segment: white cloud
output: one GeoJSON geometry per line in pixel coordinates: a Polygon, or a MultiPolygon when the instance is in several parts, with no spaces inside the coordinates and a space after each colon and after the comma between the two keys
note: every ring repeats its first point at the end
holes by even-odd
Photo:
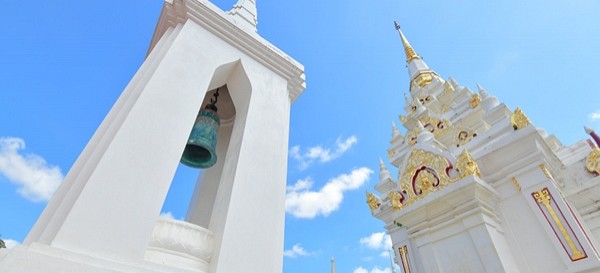
{"type": "Polygon", "coordinates": [[[308,177],[306,179],[302,180],[298,180],[295,184],[291,186],[287,186],[287,191],[290,192],[295,192],[300,191],[307,190],[311,188],[314,182],[313,183],[312,178],[308,177]]]}
{"type": "Polygon", "coordinates": [[[5,245],[7,249],[13,248],[15,246],[20,244],[21,243],[15,240],[9,239],[4,239],[5,245]]]}
{"type": "Polygon", "coordinates": [[[370,270],[370,271],[362,267],[358,267],[352,272],[355,273],[391,273],[391,269],[390,268],[386,268],[382,269],[378,267],[375,267],[370,270]]]}
{"type": "Polygon", "coordinates": [[[363,245],[371,249],[378,250],[384,250],[386,251],[392,248],[392,242],[390,236],[385,234],[385,232],[379,232],[377,233],[373,233],[367,237],[361,238],[359,242],[363,245]]]}
{"type": "Polygon", "coordinates": [[[35,154],[22,154],[20,150],[25,149],[25,141],[19,138],[5,137],[0,139],[0,174],[18,186],[17,192],[22,196],[27,199],[34,202],[47,201],[52,195],[62,181],[64,177],[59,167],[48,165],[46,161],[41,157],[35,154]]]}
{"type": "Polygon", "coordinates": [[[599,121],[600,119],[600,110],[596,110],[595,112],[589,114],[588,117],[591,121],[599,121]]]}
{"type": "Polygon", "coordinates": [[[353,272],[354,273],[369,273],[368,270],[362,267],[360,267],[356,268],[353,272]]]}
{"type": "Polygon", "coordinates": [[[364,184],[369,178],[373,171],[365,167],[354,169],[351,173],[339,175],[328,182],[318,191],[311,191],[312,181],[310,178],[304,180],[300,180],[293,185],[288,187],[286,199],[286,212],[290,213],[297,218],[306,218],[311,219],[319,215],[327,216],[332,212],[338,209],[343,200],[343,192],[350,190],[355,190],[364,184]]]}
{"type": "Polygon", "coordinates": [[[289,153],[292,158],[296,159],[299,163],[299,169],[303,170],[309,167],[313,163],[317,161],[321,163],[325,163],[333,160],[340,157],[347,151],[355,144],[358,142],[356,136],[351,136],[344,140],[339,138],[336,140],[335,147],[335,151],[332,152],[330,148],[324,148],[320,145],[308,148],[304,153],[301,153],[301,149],[300,146],[294,146],[290,149],[289,153]]]}
{"type": "Polygon", "coordinates": [[[175,219],[171,211],[167,212],[161,212],[160,216],[159,216],[160,218],[175,219]]]}
{"type": "Polygon", "coordinates": [[[376,267],[374,268],[369,272],[372,273],[391,273],[391,269],[389,268],[379,269],[381,268],[376,267]]]}
{"type": "Polygon", "coordinates": [[[301,245],[300,243],[297,243],[290,249],[284,251],[284,256],[287,257],[292,258],[296,258],[302,256],[309,256],[314,254],[311,252],[306,251],[301,245]]]}

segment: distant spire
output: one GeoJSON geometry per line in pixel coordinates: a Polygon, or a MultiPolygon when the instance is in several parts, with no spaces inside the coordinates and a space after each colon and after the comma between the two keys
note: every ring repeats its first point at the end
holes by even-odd
{"type": "Polygon", "coordinates": [[[453,88],[458,91],[462,90],[464,87],[457,82],[454,78],[450,77],[449,78],[450,82],[453,88]]]}
{"type": "Polygon", "coordinates": [[[402,41],[405,51],[407,64],[416,59],[420,59],[420,57],[415,51],[410,44],[402,32],[401,29],[400,25],[395,21],[394,20],[395,27],[397,31],[398,31],[402,41]]]}
{"type": "Polygon", "coordinates": [[[481,85],[477,84],[478,90],[482,100],[482,104],[486,112],[487,112],[494,108],[500,104],[497,98],[494,96],[488,94],[485,88],[484,89],[481,85]]]}
{"type": "Polygon", "coordinates": [[[387,180],[391,180],[391,174],[385,165],[384,161],[380,158],[380,172],[379,176],[380,178],[380,182],[382,183],[387,180]]]}
{"type": "Polygon", "coordinates": [[[402,136],[400,132],[393,121],[392,122],[392,139],[394,139],[398,137],[402,137],[402,136]]]}
{"type": "Polygon", "coordinates": [[[335,260],[333,256],[331,258],[331,273],[336,273],[335,262],[335,260]]]}

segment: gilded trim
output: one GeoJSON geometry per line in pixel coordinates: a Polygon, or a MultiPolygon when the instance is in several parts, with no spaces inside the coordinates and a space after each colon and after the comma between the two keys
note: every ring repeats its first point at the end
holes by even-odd
{"type": "Polygon", "coordinates": [[[531,193],[532,197],[537,201],[538,206],[542,211],[546,219],[565,250],[573,262],[574,261],[580,260],[588,257],[575,236],[575,242],[570,235],[574,233],[552,196],[547,187],[542,189],[542,190],[531,193]],[[570,251],[566,249],[563,240],[569,246],[570,251]],[[560,214],[559,216],[552,205],[556,206],[560,214]],[[552,224],[546,215],[549,214],[553,222],[552,224]],[[560,237],[556,230],[555,226],[559,229],[560,237]],[[567,225],[566,228],[563,224],[564,221],[567,225]],[[569,231],[566,231],[568,226],[569,231]]]}
{"type": "Polygon", "coordinates": [[[513,184],[516,189],[516,190],[520,192],[522,190],[520,185],[514,176],[513,178],[512,176],[511,180],[513,184]]]}
{"type": "Polygon", "coordinates": [[[407,273],[411,273],[410,264],[409,266],[408,250],[407,245],[405,245],[399,248],[399,252],[401,259],[403,270],[403,272],[407,273]]]}
{"type": "Polygon", "coordinates": [[[427,71],[423,71],[419,72],[415,77],[414,76],[410,83],[410,91],[411,91],[417,86],[421,87],[421,88],[431,83],[435,79],[437,78],[438,80],[442,81],[439,77],[434,71],[430,70],[425,70],[427,71]]]}
{"type": "Polygon", "coordinates": [[[541,163],[543,164],[539,164],[541,165],[539,166],[542,171],[548,179],[550,179],[554,181],[555,180],[551,173],[550,172],[545,165],[545,164],[541,163]]]}

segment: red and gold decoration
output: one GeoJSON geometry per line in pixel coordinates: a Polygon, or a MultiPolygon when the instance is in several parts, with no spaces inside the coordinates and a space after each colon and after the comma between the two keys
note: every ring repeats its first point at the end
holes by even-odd
{"type": "Polygon", "coordinates": [[[402,266],[403,272],[407,273],[411,273],[412,272],[410,268],[408,255],[408,248],[406,244],[398,249],[400,255],[402,266]]]}
{"type": "Polygon", "coordinates": [[[390,191],[388,194],[389,201],[393,210],[398,210],[408,206],[418,200],[421,199],[431,193],[439,190],[450,184],[470,175],[481,176],[479,168],[472,157],[465,148],[456,160],[458,175],[452,178],[449,175],[449,170],[453,168],[452,164],[444,157],[425,150],[416,149],[411,152],[403,172],[400,178],[400,191],[390,191]]]}
{"type": "Polygon", "coordinates": [[[366,194],[367,199],[367,203],[372,213],[377,209],[379,208],[381,204],[381,200],[376,196],[374,194],[367,191],[366,194]]]}
{"type": "Polygon", "coordinates": [[[586,253],[570,225],[566,219],[563,213],[550,192],[547,187],[542,189],[531,194],[539,208],[542,212],[547,222],[551,227],[554,233],[565,251],[572,261],[577,261],[587,257],[586,253]]]}

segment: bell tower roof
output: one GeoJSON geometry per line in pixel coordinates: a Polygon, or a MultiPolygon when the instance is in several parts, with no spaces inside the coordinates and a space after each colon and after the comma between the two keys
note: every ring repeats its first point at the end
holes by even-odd
{"type": "Polygon", "coordinates": [[[239,26],[247,30],[252,32],[256,32],[257,28],[256,27],[258,22],[257,15],[256,0],[239,0],[228,13],[233,16],[236,23],[239,26]]]}

